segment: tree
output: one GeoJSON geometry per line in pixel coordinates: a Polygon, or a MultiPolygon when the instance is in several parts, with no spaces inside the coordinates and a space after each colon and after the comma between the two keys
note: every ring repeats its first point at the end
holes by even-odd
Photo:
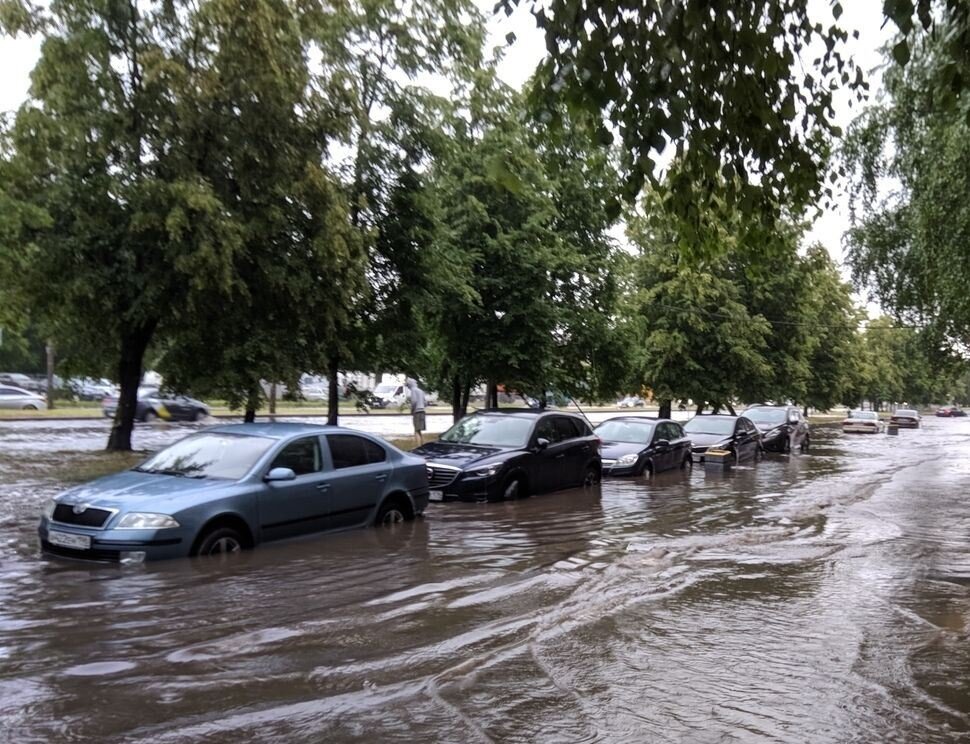
{"type": "Polygon", "coordinates": [[[949,56],[950,33],[918,35],[912,46],[913,56],[904,70],[894,69],[886,74],[887,101],[869,109],[853,123],[846,147],[846,158],[854,175],[853,192],[854,198],[853,225],[847,234],[848,258],[856,285],[870,287],[871,296],[897,320],[909,324],[932,324],[938,332],[964,343],[970,338],[970,307],[966,292],[970,271],[966,247],[970,238],[970,209],[965,196],[970,187],[970,133],[964,103],[957,106],[940,92],[936,78],[949,56]],[[886,183],[899,184],[890,191],[886,183]]]}
{"type": "Polygon", "coordinates": [[[332,347],[327,366],[330,382],[329,423],[337,423],[338,394],[337,377],[342,364],[375,365],[382,361],[383,333],[402,327],[394,321],[407,313],[408,295],[422,291],[414,286],[400,287],[401,282],[413,274],[411,265],[397,263],[398,258],[414,259],[412,253],[402,252],[401,209],[412,210],[416,204],[400,186],[420,188],[421,172],[428,167],[430,157],[441,142],[435,129],[447,104],[420,84],[420,78],[432,75],[445,79],[452,89],[452,97],[462,101],[467,79],[481,66],[485,23],[471,0],[440,0],[404,4],[388,0],[354,0],[311,13],[309,28],[320,51],[323,71],[346,97],[345,124],[338,166],[346,183],[352,224],[360,233],[369,253],[368,292],[362,294],[338,344],[332,347]]]}
{"type": "MultiPolygon", "coordinates": [[[[641,214],[630,219],[628,236],[641,253],[634,267],[635,293],[632,298],[631,319],[635,349],[639,352],[635,361],[638,382],[649,386],[659,400],[691,399],[701,406],[706,402],[725,407],[752,389],[765,385],[772,372],[765,356],[772,327],[763,317],[749,313],[739,284],[727,275],[724,256],[709,261],[693,262],[679,252],[675,228],[658,229],[651,219],[641,214]]],[[[650,204],[647,200],[645,209],[649,212],[650,204]]]]}
{"type": "MultiPolygon", "coordinates": [[[[305,50],[299,20],[283,0],[214,0],[201,4],[164,3],[160,5],[57,3],[32,18],[44,39],[41,57],[33,73],[31,96],[6,134],[6,170],[14,177],[0,187],[28,218],[14,240],[4,239],[3,256],[15,256],[16,276],[6,277],[58,338],[75,338],[91,364],[113,360],[121,390],[118,412],[108,443],[110,449],[129,449],[138,388],[148,347],[187,327],[203,335],[206,324],[225,313],[227,301],[257,291],[263,278],[248,271],[256,252],[290,248],[278,241],[294,211],[280,208],[285,203],[307,204],[298,193],[320,179],[319,163],[303,163],[303,180],[291,192],[265,167],[279,162],[270,132],[277,124],[292,128],[307,83],[305,50]]],[[[317,121],[317,140],[327,140],[317,121]]]]}
{"type": "MultiPolygon", "coordinates": [[[[529,2],[538,25],[545,31],[548,56],[539,68],[544,95],[536,102],[541,116],[554,120],[558,104],[563,101],[567,109],[603,114],[600,135],[605,142],[617,135],[622,144],[627,200],[634,200],[645,183],[662,196],[658,206],[679,222],[680,251],[716,253],[718,224],[722,216],[738,209],[755,222],[767,224],[814,204],[830,190],[824,183],[831,137],[841,134],[833,119],[832,91],[841,84],[861,92],[867,87],[860,70],[842,56],[841,46],[849,34],[837,24],[843,7],[834,1],[831,18],[818,22],[810,17],[808,0],[749,0],[712,5],[698,2],[605,2],[554,0],[550,3],[529,2]],[[656,163],[668,157],[673,150],[673,165],[663,170],[656,163]],[[812,64],[806,63],[815,48],[821,50],[812,64]]],[[[520,0],[504,0],[499,4],[509,13],[520,0]]]]}

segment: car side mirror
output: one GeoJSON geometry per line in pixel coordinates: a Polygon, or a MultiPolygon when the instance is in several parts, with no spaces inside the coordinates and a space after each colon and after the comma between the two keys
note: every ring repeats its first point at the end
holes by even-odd
{"type": "Polygon", "coordinates": [[[266,475],[264,479],[267,482],[274,482],[295,480],[296,476],[295,472],[292,469],[283,467],[278,467],[270,470],[266,475]]]}
{"type": "Polygon", "coordinates": [[[655,442],[655,446],[658,447],[669,447],[671,442],[667,439],[660,439],[655,442]]]}
{"type": "Polygon", "coordinates": [[[550,445],[550,440],[541,437],[536,440],[535,448],[538,452],[544,450],[550,445]]]}
{"type": "Polygon", "coordinates": [[[798,415],[793,413],[791,414],[790,414],[788,418],[788,422],[793,424],[798,423],[799,419],[798,415]]]}

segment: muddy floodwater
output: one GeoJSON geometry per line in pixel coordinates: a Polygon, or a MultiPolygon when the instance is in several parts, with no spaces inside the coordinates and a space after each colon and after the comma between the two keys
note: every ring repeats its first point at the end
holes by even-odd
{"type": "MultiPolygon", "coordinates": [[[[105,424],[1,424],[0,432],[0,741],[288,742],[940,742],[970,740],[970,420],[926,419],[924,429],[891,435],[844,435],[835,427],[815,426],[809,455],[770,455],[760,464],[724,472],[703,469],[496,504],[437,504],[422,519],[394,530],[361,530],[261,547],[234,560],[187,560],[136,566],[93,566],[41,560],[34,530],[39,509],[104,442],[105,424]]],[[[139,427],[136,447],[155,449],[191,431],[185,426],[139,427]]],[[[406,433],[406,417],[379,423],[391,433],[406,433]]]]}

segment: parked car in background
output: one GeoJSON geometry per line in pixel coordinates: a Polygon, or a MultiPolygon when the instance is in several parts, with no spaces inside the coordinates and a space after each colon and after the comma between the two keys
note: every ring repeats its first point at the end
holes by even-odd
{"type": "Polygon", "coordinates": [[[403,383],[391,382],[384,382],[377,385],[372,392],[374,405],[380,408],[399,407],[405,404],[407,400],[407,392],[403,383]]]}
{"type": "Polygon", "coordinates": [[[616,402],[616,406],[619,408],[624,408],[645,407],[645,401],[638,396],[628,396],[616,402]]]}
{"type": "Polygon", "coordinates": [[[947,407],[943,407],[937,410],[935,414],[938,417],[966,417],[968,414],[957,406],[949,406],[947,407]]]}
{"type": "Polygon", "coordinates": [[[328,401],[329,397],[329,384],[317,382],[300,383],[300,392],[303,398],[308,401],[328,401]]]}
{"type": "Polygon", "coordinates": [[[919,428],[921,418],[918,412],[912,409],[898,409],[891,415],[889,423],[900,428],[919,428]]]}
{"type": "MultiPolygon", "coordinates": [[[[210,409],[205,403],[190,397],[152,387],[139,387],[135,419],[142,422],[150,423],[160,419],[168,421],[202,421],[210,415],[210,409]]],[[[104,416],[114,418],[118,404],[117,394],[103,399],[102,408],[104,416]]]]}
{"type": "Polygon", "coordinates": [[[604,476],[631,476],[650,475],[676,468],[684,469],[692,465],[691,443],[680,424],[667,419],[655,419],[643,417],[626,416],[608,419],[597,426],[593,432],[602,440],[600,451],[604,476]]]}
{"type": "Polygon", "coordinates": [[[708,450],[713,449],[728,451],[735,463],[752,458],[758,458],[763,450],[761,436],[755,424],[747,418],[729,415],[713,414],[700,414],[689,420],[683,427],[692,444],[692,453],[694,461],[703,462],[708,450]]]}
{"type": "Polygon", "coordinates": [[[773,406],[769,405],[758,405],[747,408],[741,415],[753,422],[761,434],[763,448],[770,451],[787,453],[798,450],[804,452],[808,451],[810,444],[810,428],[799,407],[788,405],[773,406]]]}
{"type": "Polygon", "coordinates": [[[575,415],[536,409],[490,409],[477,412],[459,421],[437,440],[416,449],[414,453],[425,458],[428,464],[428,476],[432,501],[473,501],[509,499],[598,483],[601,477],[600,442],[585,420],[575,415]]]}
{"type": "Polygon", "coordinates": [[[67,388],[79,399],[88,401],[93,400],[101,400],[106,397],[113,396],[118,394],[118,387],[106,379],[80,378],[74,378],[67,381],[67,388]]]}
{"type": "Polygon", "coordinates": [[[22,388],[7,385],[0,385],[0,409],[8,409],[28,411],[37,410],[45,410],[47,407],[46,398],[39,394],[22,388]]]}
{"type": "Polygon", "coordinates": [[[11,387],[17,388],[31,392],[41,392],[42,390],[37,380],[25,374],[19,373],[0,373],[0,384],[11,387]]]}
{"type": "Polygon", "coordinates": [[[865,433],[874,434],[883,431],[883,425],[879,418],[878,413],[872,411],[850,410],[847,415],[842,424],[842,431],[848,433],[865,433]]]}
{"type": "Polygon", "coordinates": [[[196,433],[157,453],[137,467],[66,491],[47,503],[38,530],[43,552],[57,556],[103,561],[134,560],[235,553],[268,541],[373,524],[387,525],[415,518],[427,506],[428,490],[425,462],[369,435],[341,428],[302,424],[269,423],[228,425],[196,433]]]}

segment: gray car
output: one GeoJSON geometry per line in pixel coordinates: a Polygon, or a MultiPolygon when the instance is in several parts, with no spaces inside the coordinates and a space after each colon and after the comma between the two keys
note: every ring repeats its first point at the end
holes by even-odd
{"type": "Polygon", "coordinates": [[[20,388],[7,385],[0,385],[0,409],[28,410],[45,410],[47,406],[45,397],[37,393],[20,388]]]}
{"type": "Polygon", "coordinates": [[[425,460],[402,452],[383,440],[341,427],[283,423],[216,426],[180,440],[136,467],[69,490],[48,502],[38,528],[43,552],[56,556],[99,561],[132,561],[237,552],[268,541],[369,525],[387,525],[414,518],[426,509],[429,493],[425,460]]]}

